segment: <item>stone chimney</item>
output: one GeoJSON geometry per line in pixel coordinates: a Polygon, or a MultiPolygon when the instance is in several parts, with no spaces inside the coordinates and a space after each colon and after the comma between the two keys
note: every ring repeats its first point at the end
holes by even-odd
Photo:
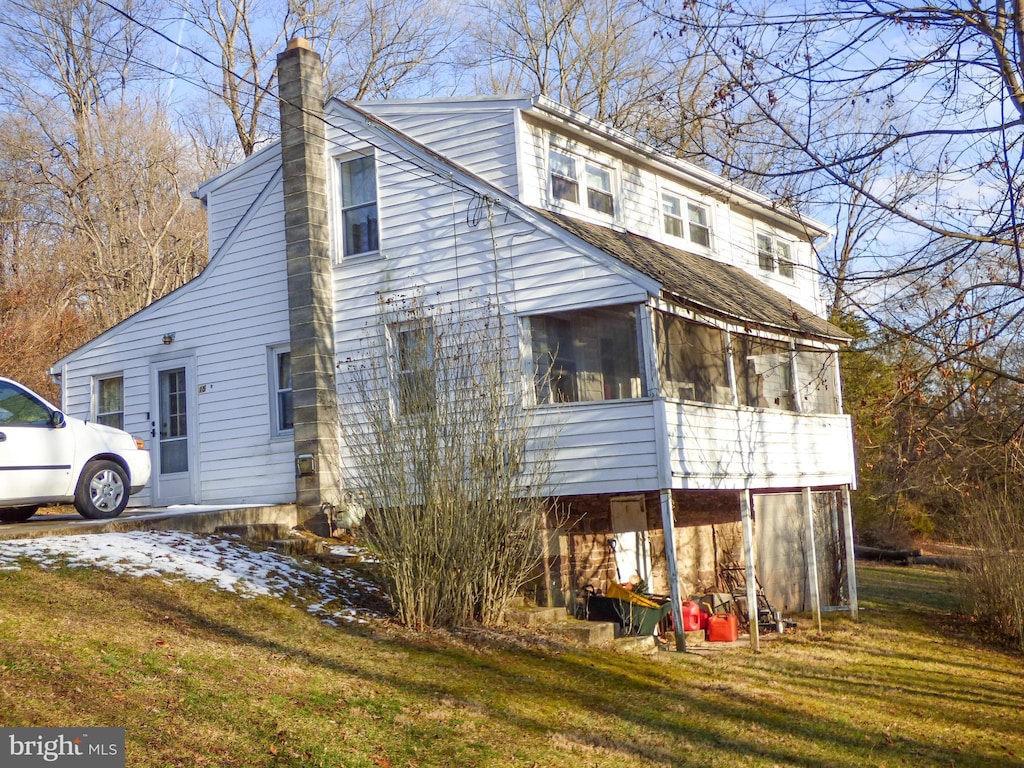
{"type": "Polygon", "coordinates": [[[340,494],[338,397],[336,391],[332,267],[329,239],[326,143],[323,116],[324,101],[321,60],[305,39],[293,39],[277,60],[285,216],[287,283],[289,307],[296,480],[296,499],[300,523],[319,533],[330,532],[324,505],[337,504],[340,494]]]}

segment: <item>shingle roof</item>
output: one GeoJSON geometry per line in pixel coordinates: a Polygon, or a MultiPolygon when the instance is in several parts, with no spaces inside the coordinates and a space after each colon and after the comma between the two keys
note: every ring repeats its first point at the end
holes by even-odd
{"type": "Polygon", "coordinates": [[[837,341],[848,341],[852,338],[845,332],[739,268],[683,251],[638,235],[611,229],[539,209],[533,209],[578,238],[661,283],[665,298],[699,312],[707,313],[750,327],[781,331],[837,341]]]}

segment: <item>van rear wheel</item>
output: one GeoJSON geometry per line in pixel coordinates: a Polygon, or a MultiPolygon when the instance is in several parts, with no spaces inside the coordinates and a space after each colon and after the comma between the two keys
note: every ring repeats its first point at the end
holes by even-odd
{"type": "Polygon", "coordinates": [[[98,460],[87,463],[80,477],[75,496],[74,505],[78,512],[84,517],[92,519],[109,519],[119,516],[127,505],[129,494],[129,484],[127,474],[119,464],[108,460],[98,460]]]}

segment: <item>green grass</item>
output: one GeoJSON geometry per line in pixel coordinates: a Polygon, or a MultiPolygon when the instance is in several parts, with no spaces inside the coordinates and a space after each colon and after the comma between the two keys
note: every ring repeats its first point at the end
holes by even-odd
{"type": "Polygon", "coordinates": [[[0,572],[0,726],[121,726],[127,729],[127,766],[409,766],[617,766],[828,766],[1024,766],[1024,704],[1021,656],[973,641],[952,611],[950,576],[924,568],[866,567],[860,570],[863,622],[830,614],[820,636],[804,621],[796,632],[763,643],[760,655],[745,649],[716,652],[712,657],[661,653],[650,657],[564,646],[542,639],[486,632],[413,634],[388,625],[367,629],[331,629],[279,599],[244,599],[200,585],[128,578],[85,569],[43,570],[28,565],[20,572],[0,572]]]}

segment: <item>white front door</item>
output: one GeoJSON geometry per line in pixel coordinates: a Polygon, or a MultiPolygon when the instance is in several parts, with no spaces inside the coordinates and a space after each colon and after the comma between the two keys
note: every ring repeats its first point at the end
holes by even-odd
{"type": "Polygon", "coordinates": [[[152,366],[154,400],[152,413],[154,417],[152,450],[154,502],[160,506],[195,502],[194,482],[196,478],[194,419],[192,396],[192,366],[190,360],[162,361],[152,366]]]}

